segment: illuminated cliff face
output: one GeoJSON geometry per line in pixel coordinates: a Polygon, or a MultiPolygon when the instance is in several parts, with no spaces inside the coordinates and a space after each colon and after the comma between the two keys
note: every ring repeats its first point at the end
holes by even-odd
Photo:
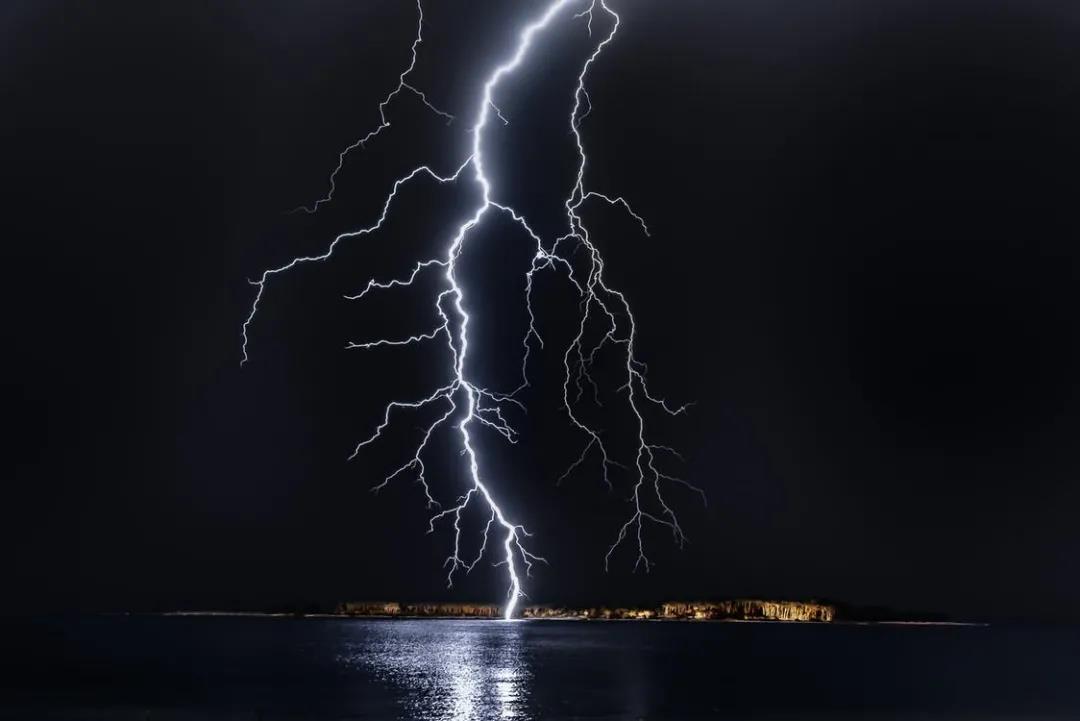
{"type": "Polygon", "coordinates": [[[485,604],[453,603],[428,603],[402,604],[395,602],[345,602],[338,606],[337,613],[350,616],[432,617],[498,618],[502,614],[498,606],[485,604]]]}
{"type": "Polygon", "coordinates": [[[343,615],[372,616],[396,616],[401,615],[402,608],[400,603],[394,602],[345,602],[338,605],[336,612],[343,615]]]}
{"type": "Polygon", "coordinates": [[[550,619],[569,618],[614,620],[644,620],[657,618],[659,613],[658,609],[650,608],[608,608],[604,607],[574,608],[532,606],[522,609],[522,618],[550,619]]]}
{"type": "Polygon", "coordinates": [[[812,622],[830,622],[834,620],[837,610],[831,605],[812,602],[784,601],[774,601],[751,599],[736,599],[727,601],[694,603],[680,602],[662,604],[660,618],[711,619],[735,619],[812,622]]]}
{"type": "Polygon", "coordinates": [[[410,604],[405,607],[406,615],[424,617],[464,617],[487,618],[500,618],[502,614],[499,606],[484,604],[452,603],[429,603],[425,604],[410,604]]]}
{"type": "Polygon", "coordinates": [[[522,609],[522,618],[569,618],[619,620],[638,620],[659,619],[682,620],[692,619],[705,620],[755,620],[809,622],[832,622],[836,616],[836,608],[830,605],[812,602],[776,601],[749,599],[737,599],[717,602],[669,602],[657,608],[609,608],[605,607],[573,608],[533,606],[522,609]]]}
{"type": "MultiPolygon", "coordinates": [[[[549,619],[645,620],[652,619],[691,620],[752,620],[806,622],[832,622],[836,616],[835,606],[815,602],[777,601],[754,599],[737,599],[715,602],[669,602],[657,608],[601,607],[576,608],[533,606],[522,609],[522,618],[549,619]]],[[[425,603],[401,604],[394,602],[348,602],[340,604],[337,611],[340,615],[356,616],[373,616],[447,618],[497,618],[502,615],[498,606],[486,604],[452,603],[425,603]]]]}

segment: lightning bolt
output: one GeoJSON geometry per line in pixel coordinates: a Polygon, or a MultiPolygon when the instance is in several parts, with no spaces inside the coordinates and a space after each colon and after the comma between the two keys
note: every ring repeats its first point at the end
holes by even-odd
{"type": "MultiPolygon", "coordinates": [[[[625,199],[586,188],[587,155],[579,127],[593,107],[586,88],[586,75],[619,30],[620,16],[603,0],[555,0],[520,31],[514,53],[491,71],[484,83],[471,136],[471,153],[451,174],[440,174],[425,164],[396,179],[374,224],[338,235],[322,254],[298,257],[281,266],[265,270],[252,284],[257,288],[251,310],[242,327],[242,363],[247,362],[248,331],[267,286],[274,277],[304,264],[328,260],[342,241],[374,233],[382,227],[401,187],[421,176],[440,184],[457,183],[468,169],[482,194],[470,217],[456,229],[442,255],[418,261],[406,277],[387,280],[370,279],[360,292],[345,298],[359,301],[374,292],[408,288],[423,274],[442,271],[442,286],[433,301],[439,323],[429,330],[402,337],[348,343],[347,348],[366,350],[444,341],[450,363],[447,380],[424,398],[392,401],[385,407],[382,420],[370,435],[358,443],[350,459],[381,438],[397,414],[440,407],[439,415],[425,429],[412,455],[372,489],[378,492],[401,474],[414,473],[430,508],[429,533],[444,519],[453,527],[453,547],[446,561],[448,584],[452,586],[456,572],[470,572],[485,554],[493,527],[502,537],[503,559],[509,587],[504,616],[510,620],[523,594],[519,565],[528,576],[535,562],[546,562],[525,545],[530,535],[523,525],[509,520],[484,481],[473,440],[473,430],[488,428],[514,444],[518,435],[504,415],[512,407],[524,408],[516,396],[529,386],[528,367],[533,345],[544,347],[533,306],[533,279],[544,270],[561,271],[579,296],[579,316],[575,335],[563,354],[562,405],[571,424],[585,437],[581,453],[559,480],[569,476],[592,456],[599,460],[602,479],[611,490],[613,468],[631,473],[630,513],[604,557],[605,570],[616,550],[631,538],[636,550],[634,570],[653,566],[645,551],[644,528],[651,523],[669,530],[680,547],[687,538],[663,491],[668,484],[682,485],[705,498],[701,489],[665,471],[661,457],[680,457],[674,449],[648,440],[646,405],[672,417],[684,414],[690,405],[673,407],[650,391],[646,378],[647,368],[636,356],[637,323],[626,296],[605,281],[603,259],[581,214],[587,203],[603,203],[625,212],[649,238],[649,227],[625,199]],[[494,101],[499,83],[523,64],[536,36],[569,6],[584,7],[572,17],[585,20],[590,38],[600,12],[608,19],[608,28],[582,65],[573,92],[569,123],[578,158],[576,176],[565,200],[566,233],[545,243],[520,212],[497,199],[491,179],[485,173],[484,134],[493,114],[506,125],[507,121],[494,101]],[[501,393],[477,385],[469,374],[469,314],[464,290],[458,280],[458,262],[469,233],[490,213],[500,213],[513,220],[535,244],[536,251],[525,275],[525,304],[529,322],[522,344],[521,384],[513,392],[501,393]],[[592,402],[600,406],[599,387],[591,372],[599,353],[610,347],[619,351],[624,382],[615,390],[624,395],[636,429],[633,466],[618,462],[603,439],[603,430],[580,414],[586,387],[592,388],[592,402]],[[472,486],[445,509],[433,496],[423,458],[429,442],[439,428],[456,427],[472,486]],[[489,511],[477,556],[465,557],[462,550],[462,514],[475,502],[489,511]],[[585,268],[575,266],[574,255],[585,255],[585,268]]],[[[301,211],[313,212],[333,199],[336,177],[350,153],[370,141],[389,125],[385,109],[397,96],[411,92],[431,111],[451,121],[453,117],[432,105],[426,95],[407,82],[423,39],[423,8],[417,0],[418,25],[409,64],[399,76],[399,84],[378,104],[380,124],[341,152],[327,195],[301,211]]]]}
{"type": "Polygon", "coordinates": [[[383,99],[378,106],[380,122],[376,127],[349,145],[339,153],[337,165],[331,173],[327,195],[319,199],[310,206],[300,206],[291,211],[312,214],[316,212],[320,206],[331,201],[336,190],[336,179],[343,167],[346,157],[355,150],[363,147],[391,125],[386,113],[387,106],[398,96],[403,93],[410,93],[419,99],[426,108],[445,119],[448,125],[453,122],[454,116],[440,109],[430,102],[426,94],[408,82],[407,78],[415,68],[418,56],[418,49],[423,41],[424,14],[421,0],[417,0],[417,26],[416,35],[411,46],[409,65],[398,75],[398,83],[383,99]]]}

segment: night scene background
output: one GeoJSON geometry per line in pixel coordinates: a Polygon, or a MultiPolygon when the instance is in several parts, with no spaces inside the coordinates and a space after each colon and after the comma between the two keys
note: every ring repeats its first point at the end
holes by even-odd
{"type": "MultiPolygon", "coordinates": [[[[671,401],[697,401],[687,417],[661,422],[657,433],[686,454],[685,476],[706,489],[709,503],[672,491],[689,544],[680,552],[663,532],[649,536],[654,572],[632,575],[633,553],[617,554],[605,575],[602,557],[627,514],[625,477],[608,493],[595,460],[558,486],[554,483],[584,443],[559,410],[561,351],[574,302],[553,280],[539,290],[539,320],[552,348],[536,357],[518,446],[481,434],[482,461],[510,514],[536,534],[531,546],[549,560],[525,586],[533,602],[627,604],[716,597],[824,598],[974,619],[1074,620],[1079,602],[1080,386],[1077,183],[1080,154],[1080,9],[1070,2],[620,1],[621,32],[589,76],[594,109],[583,125],[593,187],[627,197],[650,224],[651,239],[613,213],[596,218],[609,276],[632,300],[652,385],[671,401]]],[[[369,488],[405,458],[403,436],[346,462],[392,396],[427,388],[437,367],[423,351],[344,351],[345,342],[428,328],[427,296],[397,292],[358,306],[341,300],[371,278],[401,274],[421,249],[442,247],[470,189],[418,187],[405,193],[385,232],[348,244],[332,263],[300,269],[269,286],[241,369],[240,329],[255,292],[245,281],[375,219],[393,179],[423,161],[449,172],[464,158],[481,80],[540,2],[432,2],[413,84],[458,119],[448,126],[407,95],[388,108],[392,126],[346,163],[334,202],[314,216],[284,212],[324,195],[340,150],[378,123],[376,106],[407,62],[416,9],[407,1],[157,3],[8,0],[0,10],[0,124],[4,146],[4,497],[1,508],[3,610],[13,612],[268,608],[356,599],[503,600],[504,577],[484,566],[446,590],[447,528],[426,536],[428,511],[408,478],[373,496],[369,488]]],[[[492,169],[509,195],[550,231],[574,163],[565,127],[573,76],[592,44],[579,21],[545,36],[499,101],[511,123],[492,141],[492,169]]],[[[474,310],[476,374],[503,388],[517,380],[524,315],[520,292],[530,248],[522,236],[495,222],[476,235],[465,273],[474,310]]],[[[449,442],[428,474],[448,497],[462,480],[449,442]]]]}

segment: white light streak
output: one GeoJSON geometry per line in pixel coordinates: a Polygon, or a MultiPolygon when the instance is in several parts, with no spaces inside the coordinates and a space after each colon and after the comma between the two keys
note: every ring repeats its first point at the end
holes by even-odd
{"type": "MultiPolygon", "coordinates": [[[[422,333],[347,344],[350,349],[392,348],[445,339],[449,362],[446,383],[418,401],[391,400],[373,434],[358,443],[350,459],[380,438],[396,414],[441,406],[442,412],[425,430],[412,456],[374,487],[377,492],[399,475],[414,471],[430,508],[438,509],[429,519],[429,533],[445,518],[453,527],[453,548],[446,561],[448,584],[452,586],[457,571],[470,572],[484,556],[493,527],[501,535],[502,559],[496,565],[506,567],[508,589],[504,617],[510,620],[523,593],[520,571],[530,572],[534,563],[545,561],[524,545],[530,535],[523,526],[508,519],[484,480],[473,439],[476,427],[492,430],[513,444],[518,436],[503,414],[511,406],[522,407],[516,395],[529,386],[528,365],[532,342],[544,348],[533,307],[533,277],[540,270],[562,271],[581,298],[577,333],[564,353],[563,405],[571,424],[585,436],[585,446],[562,478],[581,467],[592,454],[598,457],[602,480],[613,489],[612,473],[618,468],[631,476],[631,514],[604,557],[605,570],[616,549],[628,538],[636,539],[635,569],[651,567],[642,533],[647,522],[668,529],[680,546],[687,539],[662,490],[665,484],[683,485],[704,496],[700,489],[661,469],[658,454],[674,454],[673,449],[648,441],[643,401],[671,416],[684,414],[688,406],[673,407],[649,391],[644,366],[636,357],[637,324],[625,294],[609,286],[604,277],[604,261],[580,213],[587,201],[601,201],[626,212],[649,237],[649,227],[624,198],[585,188],[587,157],[580,131],[581,122],[592,109],[584,83],[590,68],[617,33],[621,18],[602,0],[556,0],[520,31],[514,54],[493,69],[484,82],[471,135],[471,154],[450,176],[439,175],[425,164],[396,180],[374,225],[338,235],[322,254],[298,258],[261,274],[250,313],[242,326],[242,363],[247,361],[248,331],[269,280],[302,264],[329,260],[340,241],[376,232],[382,227],[400,187],[421,175],[440,183],[456,182],[469,166],[482,194],[470,217],[454,231],[443,255],[419,261],[405,278],[371,281],[349,300],[363,300],[369,293],[411,287],[420,275],[442,269],[442,287],[433,301],[440,324],[422,333]],[[537,36],[568,6],[585,6],[571,17],[584,20],[591,39],[601,10],[611,25],[582,65],[572,97],[569,127],[578,153],[578,168],[565,202],[567,233],[546,243],[513,207],[495,199],[495,189],[485,169],[484,136],[493,113],[504,125],[509,122],[496,105],[494,94],[501,81],[523,64],[537,36]],[[478,386],[468,373],[470,316],[457,265],[470,233],[492,209],[511,218],[537,246],[526,276],[525,300],[529,322],[523,342],[522,383],[513,393],[499,393],[478,386]],[[599,405],[599,387],[590,372],[599,352],[608,346],[618,349],[623,359],[625,400],[636,426],[636,449],[632,466],[615,460],[598,429],[577,412],[586,386],[592,388],[592,400],[599,405]],[[434,433],[444,427],[457,429],[472,485],[450,506],[443,509],[431,492],[422,458],[434,433]],[[462,515],[471,503],[480,503],[489,511],[478,554],[466,561],[462,554],[462,515]],[[576,270],[566,249],[584,252],[588,263],[583,274],[576,270]],[[604,327],[598,341],[589,341],[589,330],[598,322],[604,327]]],[[[398,95],[409,90],[430,110],[452,121],[453,117],[437,108],[406,79],[415,67],[423,28],[423,7],[417,2],[418,23],[409,66],[399,75],[399,83],[379,104],[380,125],[341,152],[327,195],[302,211],[313,212],[333,198],[336,178],[350,152],[374,139],[388,124],[385,107],[398,95]]]]}

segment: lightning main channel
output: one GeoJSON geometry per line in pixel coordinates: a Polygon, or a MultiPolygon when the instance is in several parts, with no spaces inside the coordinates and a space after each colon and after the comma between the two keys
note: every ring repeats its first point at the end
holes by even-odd
{"type": "MultiPolygon", "coordinates": [[[[413,454],[372,489],[379,491],[400,475],[413,472],[431,510],[429,533],[439,521],[448,520],[453,527],[453,547],[445,562],[450,587],[457,572],[469,573],[484,557],[494,525],[502,536],[503,559],[496,564],[506,567],[508,587],[504,618],[511,619],[523,594],[518,562],[528,576],[535,562],[546,562],[525,545],[530,535],[523,525],[509,520],[483,479],[472,433],[486,427],[514,444],[518,435],[505,416],[513,408],[525,408],[516,396],[529,386],[528,367],[533,345],[544,347],[533,306],[533,280],[538,271],[561,271],[579,296],[579,316],[576,333],[563,354],[564,377],[562,404],[571,424],[584,436],[583,450],[559,480],[567,477],[594,456],[599,460],[602,479],[611,490],[613,469],[631,473],[630,513],[604,557],[605,570],[617,549],[630,538],[636,549],[634,570],[653,566],[645,551],[644,529],[648,523],[668,529],[680,547],[687,539],[663,491],[668,484],[679,484],[704,497],[704,491],[665,470],[664,457],[680,458],[674,448],[649,441],[644,403],[674,417],[685,413],[689,405],[673,407],[650,391],[646,379],[647,367],[636,356],[637,324],[626,296],[605,281],[603,257],[592,239],[581,213],[588,202],[600,202],[621,209],[649,236],[647,225],[625,199],[586,188],[587,155],[579,128],[592,107],[585,85],[589,70],[619,30],[620,16],[603,0],[555,0],[520,31],[514,53],[490,72],[485,81],[471,135],[471,153],[451,174],[440,174],[425,164],[396,179],[374,224],[337,235],[322,254],[298,257],[250,282],[257,288],[251,310],[242,327],[242,364],[248,361],[248,331],[270,280],[303,264],[328,260],[342,241],[374,233],[383,226],[401,186],[420,177],[442,184],[457,182],[469,168],[482,196],[469,218],[457,228],[442,255],[418,261],[406,277],[387,280],[370,279],[362,291],[345,298],[360,301],[370,293],[410,287],[423,274],[442,270],[442,287],[433,300],[439,322],[434,328],[399,338],[384,338],[346,344],[351,349],[406,346],[444,340],[450,363],[447,381],[420,399],[390,401],[372,434],[358,443],[350,459],[380,438],[398,413],[439,407],[438,416],[426,426],[413,454]],[[578,158],[576,175],[564,203],[567,231],[548,243],[531,228],[525,217],[510,205],[496,199],[492,182],[485,172],[484,137],[492,112],[506,124],[493,96],[501,81],[523,63],[537,35],[570,5],[583,7],[573,18],[585,20],[591,38],[596,14],[606,15],[610,26],[583,64],[577,77],[569,123],[578,158]],[[458,263],[469,234],[489,212],[502,213],[519,226],[537,247],[525,279],[525,303],[529,322],[522,344],[521,384],[510,393],[497,392],[478,385],[468,374],[470,316],[458,275],[458,263]],[[624,394],[636,431],[633,466],[616,461],[603,438],[603,430],[580,413],[587,387],[592,389],[592,403],[600,406],[599,387],[591,372],[599,354],[611,348],[619,351],[624,381],[615,391],[624,394]],[[443,427],[456,428],[472,485],[445,509],[434,497],[423,458],[431,438],[443,427]],[[462,514],[474,503],[481,503],[488,514],[477,555],[465,558],[462,549],[462,514]],[[585,269],[574,267],[573,255],[583,253],[585,269]]],[[[432,105],[425,94],[407,82],[423,39],[423,8],[417,0],[418,23],[409,65],[399,76],[399,83],[379,104],[380,125],[340,153],[328,194],[303,211],[312,213],[333,199],[336,177],[349,153],[371,140],[390,124],[385,112],[390,101],[407,90],[418,97],[429,110],[452,121],[453,117],[432,105]]]]}

